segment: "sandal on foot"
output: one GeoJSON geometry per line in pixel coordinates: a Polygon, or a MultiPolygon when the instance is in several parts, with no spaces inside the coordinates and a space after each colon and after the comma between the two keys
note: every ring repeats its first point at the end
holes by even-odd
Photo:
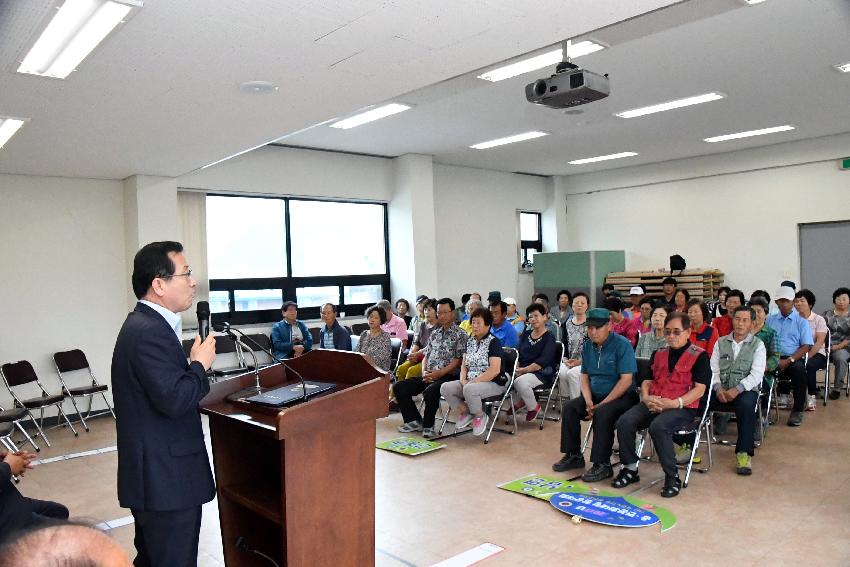
{"type": "Polygon", "coordinates": [[[623,466],[617,476],[611,484],[612,487],[617,488],[624,488],[630,484],[639,482],[640,478],[637,470],[631,470],[624,467],[623,466]]]}

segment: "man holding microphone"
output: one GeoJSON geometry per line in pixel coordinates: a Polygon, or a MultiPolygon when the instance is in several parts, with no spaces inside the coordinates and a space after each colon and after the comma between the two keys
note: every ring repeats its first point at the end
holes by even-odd
{"type": "Polygon", "coordinates": [[[139,302],[124,322],[117,339],[112,360],[112,382],[117,420],[118,474],[118,494],[120,505],[131,509],[136,525],[135,545],[138,553],[133,565],[179,567],[196,565],[202,505],[215,497],[215,487],[205,445],[198,405],[210,389],[206,373],[215,358],[215,343],[213,335],[203,341],[197,335],[187,362],[180,339],[180,313],[191,307],[197,285],[179,242],[151,242],[139,250],[134,259],[132,285],[139,302]]]}

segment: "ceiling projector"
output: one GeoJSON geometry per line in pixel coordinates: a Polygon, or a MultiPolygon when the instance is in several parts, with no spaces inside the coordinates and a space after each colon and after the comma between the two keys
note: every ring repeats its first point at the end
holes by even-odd
{"type": "Polygon", "coordinates": [[[601,75],[582,69],[570,62],[564,61],[556,65],[556,72],[548,78],[538,80],[525,86],[526,97],[529,102],[556,109],[563,109],[585,104],[607,97],[610,93],[610,86],[607,74],[601,75]]]}

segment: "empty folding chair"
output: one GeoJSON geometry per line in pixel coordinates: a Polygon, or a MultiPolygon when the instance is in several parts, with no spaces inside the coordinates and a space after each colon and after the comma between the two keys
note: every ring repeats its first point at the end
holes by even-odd
{"type": "Polygon", "coordinates": [[[21,424],[24,419],[29,419],[29,415],[26,409],[22,408],[14,408],[9,410],[5,410],[0,406],[0,424],[5,424],[7,423],[18,429],[37,452],[41,450],[21,424]]]}
{"type": "MultiPolygon", "coordinates": [[[[553,397],[556,391],[559,392],[557,396],[557,401],[560,407],[561,401],[559,386],[559,380],[558,369],[564,356],[565,348],[564,342],[556,341],[558,355],[555,374],[551,386],[547,388],[543,385],[539,386],[534,389],[535,394],[539,399],[546,395],[546,400],[541,417],[540,430],[543,429],[547,417],[547,413],[553,401],[553,397]]],[[[548,418],[554,421],[560,421],[560,416],[548,418]]]]}
{"type": "Polygon", "coordinates": [[[237,344],[230,336],[224,335],[215,335],[216,353],[216,358],[211,369],[213,376],[218,377],[226,377],[245,373],[248,371],[240,349],[237,344]]]}
{"type": "Polygon", "coordinates": [[[272,357],[268,354],[272,349],[271,341],[268,335],[261,333],[257,333],[255,334],[249,334],[244,337],[243,342],[254,351],[256,358],[261,369],[274,363],[272,357]]]}
{"type": "Polygon", "coordinates": [[[85,418],[90,418],[94,394],[100,394],[106,405],[107,409],[95,414],[95,416],[102,415],[109,412],[115,420],[115,414],[105,394],[109,389],[107,385],[99,384],[94,375],[83,351],[76,349],[68,351],[54,353],[53,358],[61,384],[66,396],[70,398],[84,428],[88,432],[89,428],[76,403],[76,398],[83,397],[88,399],[88,406],[85,418]],[[76,386],[69,386],[69,381],[72,377],[71,373],[77,371],[86,371],[88,375],[87,384],[76,386]]]}
{"type": "Polygon", "coordinates": [[[59,417],[63,418],[75,436],[79,435],[65,413],[62,405],[65,397],[64,393],[54,394],[49,394],[38,378],[31,364],[26,360],[13,363],[3,364],[0,369],[5,385],[12,396],[16,407],[25,409],[38,430],[38,435],[42,437],[47,445],[51,445],[43,430],[44,408],[54,405],[58,410],[57,423],[61,423],[59,417]],[[35,383],[41,392],[41,396],[30,398],[19,397],[20,386],[35,383]],[[36,421],[35,417],[31,411],[37,408],[40,412],[40,420],[36,421]]]}

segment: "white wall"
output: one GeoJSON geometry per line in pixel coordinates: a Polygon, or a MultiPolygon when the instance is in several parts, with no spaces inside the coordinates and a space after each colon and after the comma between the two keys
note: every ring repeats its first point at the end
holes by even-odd
{"type": "MultiPolygon", "coordinates": [[[[58,391],[59,387],[51,356],[55,352],[80,347],[86,354],[97,378],[103,383],[109,383],[111,356],[116,336],[127,313],[126,298],[130,283],[129,271],[125,262],[124,203],[122,182],[115,181],[0,175],[0,263],[3,267],[0,288],[3,333],[0,342],[0,363],[29,360],[48,389],[58,391]]],[[[10,397],[0,392],[0,405],[8,408],[10,397]]]]}
{"type": "Polygon", "coordinates": [[[750,292],[759,287],[771,292],[784,278],[799,282],[798,223],[843,220],[850,219],[850,171],[841,171],[832,156],[848,146],[819,140],[793,146],[762,148],[756,150],[566,178],[568,215],[566,237],[569,250],[626,249],[626,270],[656,269],[669,266],[669,255],[677,253],[685,257],[689,267],[715,267],[725,271],[727,284],[750,292]],[[786,164],[778,167],[774,161],[781,158],[786,164]],[[745,170],[735,172],[730,167],[745,170]]]}
{"type": "Polygon", "coordinates": [[[532,176],[434,164],[434,178],[436,221],[436,241],[439,295],[452,297],[457,301],[464,292],[479,291],[485,299],[489,291],[500,290],[503,297],[512,296],[516,298],[521,310],[530,299],[533,292],[532,275],[519,273],[519,230],[517,210],[544,212],[549,201],[547,179],[532,176]]]}
{"type": "Polygon", "coordinates": [[[279,195],[318,197],[358,200],[389,201],[393,194],[393,168],[391,159],[291,148],[269,146],[258,149],[215,166],[179,177],[176,184],[182,188],[221,192],[237,192],[279,195]]]}

